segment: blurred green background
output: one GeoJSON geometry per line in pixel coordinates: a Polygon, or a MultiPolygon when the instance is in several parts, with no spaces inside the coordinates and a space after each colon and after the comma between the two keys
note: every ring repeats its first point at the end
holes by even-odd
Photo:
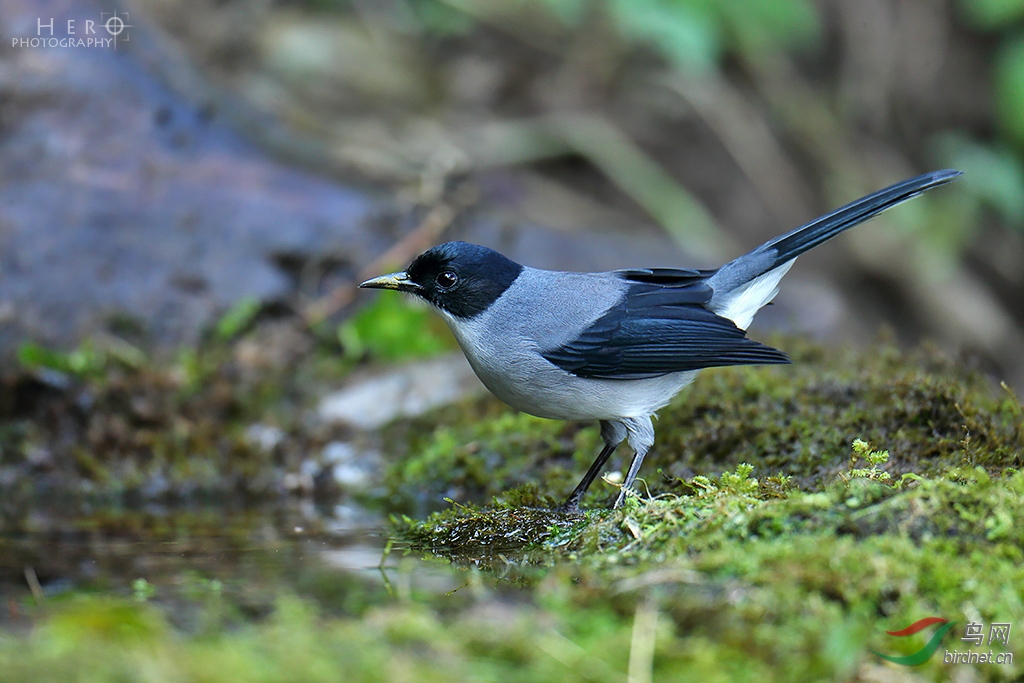
{"type": "Polygon", "coordinates": [[[534,1],[424,0],[188,3],[148,0],[136,8],[174,38],[174,44],[215,88],[239,128],[274,154],[344,181],[381,188],[412,216],[443,205],[458,215],[392,255],[397,267],[423,245],[453,237],[484,241],[534,265],[586,269],[648,265],[715,265],[840,204],[920,171],[952,166],[967,172],[962,182],[890,214],[804,259],[780,297],[781,313],[765,312],[767,328],[797,329],[832,341],[866,342],[887,324],[907,343],[926,337],[974,354],[990,371],[1017,387],[1024,385],[1024,176],[1024,44],[1020,24],[1024,3],[1013,0],[874,0],[856,3],[802,0],[538,0],[534,1]],[[668,235],[675,250],[648,246],[595,257],[584,249],[591,234],[668,235]],[[561,242],[517,240],[525,225],[565,234],[561,242]],[[634,262],[650,253],[662,254],[658,264],[634,262]],[[489,220],[499,227],[482,231],[472,226],[489,220]]]}
{"type": "MultiPolygon", "coordinates": [[[[870,648],[899,649],[883,633],[926,615],[1014,622],[1009,651],[1017,653],[1022,624],[1021,459],[1024,356],[1024,0],[96,0],[0,0],[2,37],[34,35],[37,15],[128,11],[132,38],[111,55],[0,50],[0,173],[11,187],[36,172],[49,193],[22,214],[0,201],[0,343],[16,336],[18,354],[0,375],[0,606],[0,680],[238,681],[435,680],[948,680],[1013,680],[1022,666],[901,669],[878,660],[870,648]],[[752,333],[796,332],[824,345],[785,338],[797,367],[713,373],[662,415],[659,464],[646,473],[658,497],[614,514],[597,511],[571,530],[528,506],[574,480],[597,444],[594,427],[540,421],[476,397],[374,432],[324,419],[321,398],[374,372],[404,381],[402,363],[455,349],[442,320],[398,296],[356,294],[358,280],[404,265],[422,249],[448,238],[483,242],[533,266],[590,270],[637,266],[713,266],[850,200],[916,173],[942,167],[965,170],[963,180],[910,202],[802,258],[752,333]],[[56,225],[53,251],[85,263],[108,254],[75,231],[81,224],[113,238],[115,257],[89,280],[165,272],[133,250],[198,266],[166,281],[216,312],[188,342],[155,350],[140,321],[117,314],[71,344],[10,332],[9,320],[30,317],[6,299],[33,267],[57,290],[75,290],[55,263],[11,243],[40,241],[19,220],[57,205],[70,207],[70,223],[56,225]],[[539,557],[458,554],[456,567],[389,544],[388,531],[450,532],[494,494],[498,531],[510,520],[544,540],[539,557]],[[114,168],[64,161],[101,145],[63,124],[67,111],[114,133],[114,168]],[[143,204],[174,215],[167,232],[198,235],[192,252],[143,236],[143,204]],[[249,290],[244,274],[258,264],[286,285],[249,290]],[[387,514],[423,516],[455,499],[449,518],[385,520],[387,514]],[[110,121],[95,102],[127,91],[110,121]],[[193,216],[199,194],[226,211],[193,216]],[[952,352],[897,350],[926,340],[952,352]],[[253,260],[227,270],[220,262],[241,252],[253,260]],[[256,237],[292,231],[271,249],[256,237]],[[72,190],[61,194],[56,177],[69,168],[72,190]],[[265,160],[304,175],[265,173],[265,160]]],[[[180,319],[141,296],[135,307],[172,326],[180,319]]]]}

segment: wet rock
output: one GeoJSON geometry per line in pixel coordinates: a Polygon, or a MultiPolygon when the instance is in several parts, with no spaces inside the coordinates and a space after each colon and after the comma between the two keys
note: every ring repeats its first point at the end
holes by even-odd
{"type": "Polygon", "coordinates": [[[171,491],[171,485],[167,478],[162,473],[155,473],[149,479],[142,488],[141,493],[144,498],[149,499],[155,499],[167,494],[171,491]]]}
{"type": "Polygon", "coordinates": [[[283,441],[286,435],[281,429],[273,426],[258,423],[253,424],[246,428],[245,433],[245,437],[248,443],[257,447],[266,452],[271,452],[283,441]]]}
{"type": "Polygon", "coordinates": [[[312,491],[314,486],[314,481],[312,477],[305,473],[288,473],[283,477],[282,482],[283,487],[290,493],[304,493],[312,491]]]}
{"type": "Polygon", "coordinates": [[[36,446],[29,449],[25,456],[26,464],[35,469],[40,470],[50,470],[54,465],[54,457],[51,449],[40,446],[36,446]]]}
{"type": "Polygon", "coordinates": [[[378,477],[382,463],[381,454],[376,451],[357,450],[352,444],[338,441],[334,441],[327,444],[322,457],[334,485],[343,490],[354,490],[363,488],[378,477]]]}
{"type": "MultiPolygon", "coordinates": [[[[386,242],[373,234],[369,224],[381,215],[381,205],[363,192],[275,163],[218,120],[217,112],[202,103],[184,101],[141,68],[128,42],[117,49],[14,46],[9,41],[0,81],[0,356],[28,337],[49,344],[70,344],[112,322],[139,322],[155,341],[172,344],[195,339],[198,332],[242,297],[282,300],[299,285],[283,265],[319,254],[332,254],[342,272],[384,250],[386,242]]],[[[86,1],[71,3],[48,0],[0,0],[0,32],[6,40],[37,37],[40,17],[47,37],[52,17],[55,38],[67,38],[67,22],[72,19],[83,36],[87,20],[99,21],[108,5],[86,1]]]]}
{"type": "Polygon", "coordinates": [[[322,457],[325,463],[332,465],[348,463],[354,460],[356,456],[356,448],[351,444],[346,442],[336,441],[332,441],[325,446],[322,457]]]}
{"type": "Polygon", "coordinates": [[[323,399],[318,408],[319,417],[327,422],[344,424],[361,429],[375,429],[399,417],[409,417],[419,415],[433,408],[452,403],[469,396],[485,391],[462,354],[453,354],[444,357],[403,366],[353,383],[323,399]]]}

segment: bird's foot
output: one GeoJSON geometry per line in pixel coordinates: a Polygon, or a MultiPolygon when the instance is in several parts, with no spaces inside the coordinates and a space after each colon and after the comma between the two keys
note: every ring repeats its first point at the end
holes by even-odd
{"type": "Polygon", "coordinates": [[[579,498],[575,497],[571,497],[564,503],[554,511],[564,514],[575,515],[582,515],[583,511],[579,506],[579,498]]]}

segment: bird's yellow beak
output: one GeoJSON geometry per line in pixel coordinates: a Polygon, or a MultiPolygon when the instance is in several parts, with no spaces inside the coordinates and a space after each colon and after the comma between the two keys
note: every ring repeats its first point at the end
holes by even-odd
{"type": "Polygon", "coordinates": [[[360,284],[358,288],[370,288],[396,290],[413,293],[419,292],[422,288],[420,285],[412,281],[406,272],[397,272],[390,274],[384,275],[372,278],[360,284]]]}

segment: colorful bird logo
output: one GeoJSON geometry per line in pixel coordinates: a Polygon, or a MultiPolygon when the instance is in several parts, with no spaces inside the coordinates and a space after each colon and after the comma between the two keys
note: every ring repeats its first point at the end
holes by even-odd
{"type": "Polygon", "coordinates": [[[943,638],[957,623],[938,617],[927,617],[917,621],[902,629],[894,631],[886,631],[887,635],[902,637],[913,635],[934,624],[942,624],[923,647],[911,654],[902,656],[888,655],[872,650],[872,652],[882,658],[895,663],[908,666],[914,666],[922,664],[934,654],[943,638]]]}

